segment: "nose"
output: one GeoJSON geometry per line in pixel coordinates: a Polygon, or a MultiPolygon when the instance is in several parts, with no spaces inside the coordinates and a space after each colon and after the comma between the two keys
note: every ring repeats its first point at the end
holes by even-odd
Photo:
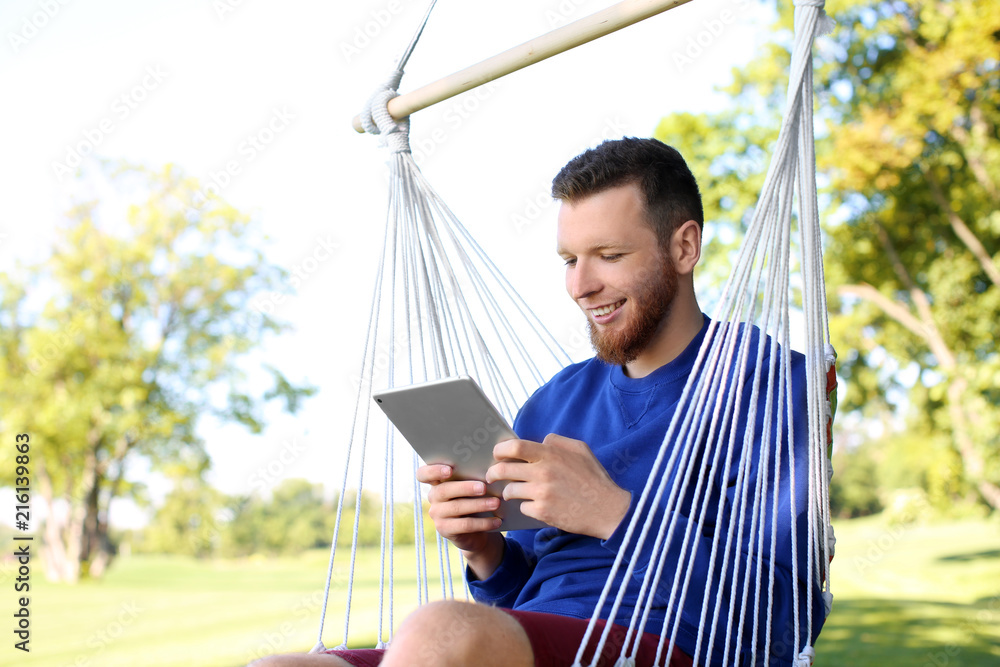
{"type": "Polygon", "coordinates": [[[601,285],[598,276],[591,263],[584,258],[578,258],[574,266],[568,267],[566,273],[566,286],[568,294],[575,300],[579,300],[600,291],[601,285]]]}

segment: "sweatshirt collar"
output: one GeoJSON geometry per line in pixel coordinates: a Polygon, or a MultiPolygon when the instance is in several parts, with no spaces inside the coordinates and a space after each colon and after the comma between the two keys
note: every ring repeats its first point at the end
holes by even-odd
{"type": "Polygon", "coordinates": [[[625,375],[623,367],[618,365],[611,367],[610,379],[613,385],[620,390],[628,392],[643,392],[656,385],[681,380],[686,380],[697,357],[699,349],[708,329],[711,320],[707,315],[703,314],[704,321],[701,329],[684,350],[675,358],[642,378],[632,378],[625,375]]]}

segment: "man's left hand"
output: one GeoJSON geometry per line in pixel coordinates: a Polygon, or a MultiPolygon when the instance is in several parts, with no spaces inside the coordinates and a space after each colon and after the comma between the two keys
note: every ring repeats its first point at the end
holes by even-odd
{"type": "Polygon", "coordinates": [[[607,539],[613,534],[628,510],[632,494],[616,485],[585,442],[550,433],[542,443],[517,439],[497,443],[492,453],[498,462],[488,469],[486,480],[490,483],[500,480],[509,481],[502,494],[505,499],[522,499],[521,511],[526,515],[568,532],[607,539]]]}

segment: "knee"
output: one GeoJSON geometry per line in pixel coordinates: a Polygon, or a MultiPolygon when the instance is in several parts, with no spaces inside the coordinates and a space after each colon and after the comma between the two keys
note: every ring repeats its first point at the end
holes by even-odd
{"type": "Polygon", "coordinates": [[[409,656],[411,664],[427,665],[436,664],[447,664],[447,656],[462,655],[468,650],[478,645],[481,633],[486,634],[490,630],[477,622],[476,605],[472,603],[448,600],[442,600],[423,605],[406,618],[392,638],[390,652],[409,656]]]}
{"type": "Polygon", "coordinates": [[[473,603],[451,600],[439,600],[422,605],[404,620],[397,633],[397,637],[402,634],[428,637],[432,636],[447,641],[458,641],[477,629],[473,619],[479,606],[473,603]]]}
{"type": "Polygon", "coordinates": [[[466,667],[471,664],[483,667],[496,667],[530,666],[534,664],[530,641],[518,622],[502,610],[485,605],[458,601],[438,601],[419,608],[404,621],[393,637],[382,667],[466,667]]]}

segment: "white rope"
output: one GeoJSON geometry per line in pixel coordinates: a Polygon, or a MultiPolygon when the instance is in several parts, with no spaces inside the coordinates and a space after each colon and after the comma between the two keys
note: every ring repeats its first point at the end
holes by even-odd
{"type": "MultiPolygon", "coordinates": [[[[829,465],[823,440],[831,409],[824,394],[825,374],[833,362],[826,312],[812,146],[812,39],[827,21],[821,0],[796,1],[796,32],[786,113],[762,192],[738,259],[670,425],[573,663],[579,667],[598,618],[616,618],[627,589],[622,585],[609,602],[615,577],[631,582],[645,543],[652,542],[652,555],[641,584],[617,666],[634,667],[636,647],[662,592],[669,591],[655,662],[676,646],[680,613],[695,584],[703,584],[695,662],[727,661],[747,643],[751,657],[774,647],[769,624],[759,629],[758,622],[771,617],[782,484],[797,489],[795,442],[783,443],[782,434],[794,432],[789,324],[790,221],[793,197],[797,193],[809,380],[808,543],[813,544],[800,574],[798,553],[791,558],[792,579],[823,582],[823,602],[829,612],[830,560],[835,540],[829,525],[828,499],[829,465]],[[718,569],[720,582],[692,582],[690,566],[698,556],[697,539],[713,519],[715,535],[708,558],[710,573],[718,569]],[[733,470],[735,508],[723,522],[724,493],[712,514],[708,502],[733,470]],[[743,565],[733,549],[745,543],[769,561],[768,567],[743,565]],[[677,550],[681,572],[666,572],[667,549],[677,550]],[[678,508],[691,498],[691,519],[681,528],[678,508]],[[740,404],[746,391],[751,409],[740,427],[740,404]],[[749,328],[737,323],[759,321],[760,333],[754,344],[749,328]],[[703,440],[705,457],[694,455],[703,440]],[[758,425],[757,402],[764,401],[758,425]],[[762,428],[761,443],[753,437],[762,428]]],[[[507,418],[550,373],[571,361],[418,170],[408,146],[409,120],[393,121],[385,106],[395,95],[406,62],[416,42],[414,37],[392,75],[371,97],[361,118],[366,130],[379,136],[390,152],[389,213],[376,279],[332,544],[316,653],[320,650],[351,462],[358,463],[354,524],[346,593],[343,646],[347,645],[365,477],[367,437],[385,423],[367,395],[373,388],[463,373],[476,377],[507,418]],[[376,359],[388,341],[388,373],[376,378],[376,359]],[[396,355],[398,337],[407,342],[405,354],[396,355]],[[523,315],[526,322],[512,324],[512,313],[523,315]]],[[[395,437],[388,427],[383,458],[379,581],[389,586],[388,602],[379,594],[379,646],[385,646],[393,628],[395,437]]],[[[431,599],[420,487],[413,476],[419,460],[412,454],[403,462],[413,490],[418,604],[431,599]]],[[[814,653],[807,637],[800,637],[798,588],[793,588],[795,667],[811,664],[814,653]]],[[[441,597],[455,597],[449,542],[437,536],[441,597]]],[[[806,628],[812,630],[812,586],[805,593],[806,628]]],[[[797,545],[796,498],[792,500],[791,541],[797,545]]],[[[593,656],[601,655],[612,625],[607,623],[593,656]]]]}
{"type": "MultiPolygon", "coordinates": [[[[359,542],[359,524],[365,499],[362,494],[368,460],[365,443],[379,428],[386,429],[386,442],[381,459],[383,472],[379,579],[388,590],[379,594],[378,646],[386,646],[393,627],[394,536],[394,469],[397,462],[394,432],[379,411],[371,412],[370,390],[457,374],[469,374],[477,379],[508,419],[541,382],[571,361],[564,351],[421,174],[408,148],[409,121],[393,121],[385,108],[400,82],[401,66],[372,96],[362,119],[372,133],[378,133],[389,147],[389,202],[382,253],[379,260],[348,452],[329,564],[319,636],[314,652],[323,650],[322,635],[329,597],[348,477],[347,468],[358,459],[356,506],[350,560],[347,574],[344,637],[338,649],[347,647],[359,542]],[[387,347],[388,372],[377,377],[376,360],[387,347]],[[510,313],[522,314],[525,322],[513,322],[510,313]],[[397,347],[405,347],[405,354],[397,354],[397,347]]],[[[417,602],[423,604],[431,599],[421,491],[414,475],[418,460],[411,454],[402,465],[412,480],[418,587],[417,602]]],[[[456,597],[451,544],[438,536],[438,574],[442,598],[456,597]]]]}
{"type": "MultiPolygon", "coordinates": [[[[355,441],[355,435],[362,399],[364,383],[359,381],[357,394],[343,475],[338,498],[337,511],[324,590],[324,598],[321,610],[317,641],[309,653],[319,653],[327,649],[322,640],[332,582],[338,536],[339,535],[350,467],[355,441]]],[[[377,325],[380,302],[381,281],[380,277],[376,280],[372,302],[369,312],[368,334],[359,374],[359,378],[369,377],[373,374],[375,357],[374,343],[377,333],[377,325]]],[[[381,264],[385,259],[388,236],[383,241],[381,264]]],[[[341,646],[346,646],[347,635],[346,630],[341,646]]],[[[350,606],[348,602],[346,615],[349,619],[350,606]]]]}
{"type": "MultiPolygon", "coordinates": [[[[758,619],[772,619],[778,525],[790,519],[789,531],[793,549],[799,544],[797,512],[806,512],[809,550],[804,561],[806,572],[798,572],[800,553],[791,558],[791,581],[823,582],[828,613],[829,557],[834,541],[829,525],[828,496],[829,468],[825,440],[830,411],[825,395],[826,374],[833,362],[826,312],[812,142],[812,89],[811,46],[816,33],[830,28],[821,0],[797,1],[796,36],[790,73],[789,98],[779,138],[745,242],[712,323],[731,323],[709,331],[641,496],[574,662],[579,666],[597,619],[616,616],[625,593],[622,585],[609,610],[605,609],[609,592],[625,561],[623,580],[630,583],[651,527],[654,512],[663,511],[619,662],[634,659],[639,639],[655,603],[655,591],[661,590],[666,547],[677,551],[682,573],[668,573],[669,594],[655,662],[675,647],[681,610],[688,594],[696,552],[693,537],[703,533],[710,494],[706,479],[715,480],[727,470],[736,469],[735,504],[725,530],[726,549],[721,549],[722,500],[715,514],[716,537],[712,542],[708,572],[719,572],[719,582],[704,583],[694,663],[717,661],[715,645],[721,618],[729,618],[723,645],[739,654],[747,641],[750,656],[769,653],[782,648],[774,642],[794,641],[797,665],[810,664],[814,652],[799,628],[812,629],[812,585],[800,601],[796,585],[792,591],[794,638],[772,637],[770,623],[759,629],[758,619]],[[762,417],[764,424],[776,423],[776,434],[795,432],[792,406],[790,324],[788,316],[792,202],[797,190],[806,335],[809,455],[807,480],[795,477],[800,466],[794,441],[779,447],[771,443],[771,428],[763,428],[762,443],[753,442],[760,389],[767,386],[762,417]],[[732,397],[744,395],[742,369],[732,388],[705,376],[724,375],[729,368],[744,369],[751,336],[742,336],[736,352],[733,337],[738,337],[737,321],[757,322],[760,328],[746,428],[738,435],[732,397]],[[768,567],[745,567],[742,582],[724,606],[724,583],[740,571],[734,551],[750,536],[757,554],[767,555],[768,567]],[[698,459],[689,455],[708,434],[700,450],[713,453],[707,472],[690,488],[698,459]],[[679,502],[693,495],[691,519],[677,538],[679,502]],[[794,496],[785,516],[779,489],[789,486],[794,496]],[[795,489],[807,485],[807,507],[800,506],[795,489]],[[755,454],[758,468],[752,489],[747,484],[755,454]],[[718,424],[730,423],[728,438],[721,435],[718,424]],[[770,334],[770,353],[764,355],[764,334],[770,334]],[[733,448],[743,441],[738,462],[733,448]],[[675,480],[667,494],[664,490],[669,479],[675,480]],[[768,369],[762,367],[764,356],[770,357],[768,369]],[[748,628],[747,611],[754,615],[748,628]],[[752,636],[742,637],[746,626],[752,636]],[[761,295],[759,316],[756,295],[761,295]],[[781,479],[786,465],[788,480],[781,479]]],[[[600,656],[610,629],[606,624],[593,655],[600,656]]],[[[732,659],[724,648],[722,660],[732,659]]]]}

